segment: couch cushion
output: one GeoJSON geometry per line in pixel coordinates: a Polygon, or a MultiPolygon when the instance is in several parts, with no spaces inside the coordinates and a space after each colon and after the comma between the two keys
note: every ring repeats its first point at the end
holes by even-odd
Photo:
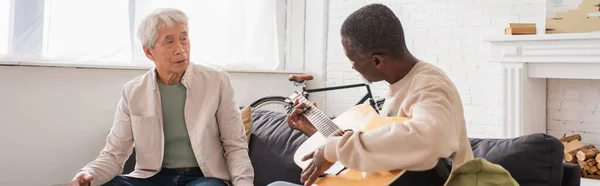
{"type": "Polygon", "coordinates": [[[308,137],[299,132],[288,127],[285,114],[266,110],[252,110],[252,132],[250,137],[249,150],[250,156],[255,174],[254,185],[266,185],[275,181],[286,181],[300,184],[300,175],[302,170],[293,162],[293,157],[295,152],[298,148],[308,137]]]}
{"type": "Polygon", "coordinates": [[[508,139],[487,139],[471,138],[470,141],[475,157],[481,157],[493,163],[500,165],[510,172],[513,178],[522,186],[561,186],[563,171],[562,161],[564,157],[563,150],[563,146],[559,140],[549,135],[548,134],[534,134],[508,139]]]}

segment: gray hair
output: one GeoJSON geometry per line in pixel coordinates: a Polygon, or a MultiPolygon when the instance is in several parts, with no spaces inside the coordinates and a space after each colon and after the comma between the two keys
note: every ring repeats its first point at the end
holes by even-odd
{"type": "Polygon", "coordinates": [[[158,38],[158,30],[165,25],[171,28],[175,23],[175,22],[184,24],[187,28],[188,24],[188,19],[187,15],[183,12],[177,9],[167,8],[162,8],[154,11],[143,20],[140,25],[137,34],[138,37],[143,46],[151,48],[154,48],[154,45],[158,38]]]}
{"type": "Polygon", "coordinates": [[[375,54],[381,54],[381,53],[395,57],[402,57],[408,53],[405,41],[403,28],[399,20],[393,12],[393,11],[386,6],[381,4],[370,4],[359,9],[352,13],[343,23],[341,27],[341,34],[342,38],[347,40],[348,48],[357,52],[358,55],[364,58],[368,58],[375,54]]]}

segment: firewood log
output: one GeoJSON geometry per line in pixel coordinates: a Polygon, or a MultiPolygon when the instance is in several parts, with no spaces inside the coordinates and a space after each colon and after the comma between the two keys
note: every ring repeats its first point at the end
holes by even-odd
{"type": "Polygon", "coordinates": [[[600,164],[597,164],[597,166],[600,170],[600,164]]]}
{"type": "Polygon", "coordinates": [[[577,160],[577,162],[580,166],[582,170],[589,170],[590,167],[588,165],[585,161],[577,160]]]}
{"type": "Polygon", "coordinates": [[[587,171],[591,174],[597,174],[598,172],[598,168],[596,166],[594,166],[592,167],[587,171]]]}
{"type": "Polygon", "coordinates": [[[578,151],[576,154],[577,159],[583,161],[587,160],[589,158],[596,157],[598,153],[600,153],[598,149],[594,148],[590,149],[586,149],[578,151]]]}
{"type": "Polygon", "coordinates": [[[581,173],[583,177],[587,177],[588,176],[588,172],[587,171],[582,169],[581,172],[581,173]]]}
{"type": "Polygon", "coordinates": [[[597,161],[595,162],[600,162],[600,154],[597,154],[595,160],[597,161]]]}
{"type": "Polygon", "coordinates": [[[585,161],[587,165],[591,167],[595,167],[597,164],[596,160],[592,158],[591,158],[589,159],[588,159],[585,161]]]}
{"type": "Polygon", "coordinates": [[[573,163],[576,162],[576,153],[581,150],[595,148],[597,148],[593,145],[586,145],[571,151],[566,154],[565,155],[565,161],[573,163]]]}
{"type": "Polygon", "coordinates": [[[572,155],[569,153],[568,153],[564,155],[564,160],[565,162],[574,163],[577,161],[577,158],[572,155]]]}
{"type": "Polygon", "coordinates": [[[562,142],[567,142],[567,143],[572,141],[575,140],[581,141],[582,138],[581,138],[580,134],[576,134],[568,136],[565,136],[566,134],[564,136],[559,139],[562,142]]]}

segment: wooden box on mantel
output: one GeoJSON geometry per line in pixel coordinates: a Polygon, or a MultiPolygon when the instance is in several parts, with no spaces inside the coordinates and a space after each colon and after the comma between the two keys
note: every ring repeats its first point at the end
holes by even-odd
{"type": "Polygon", "coordinates": [[[505,27],[505,35],[535,35],[536,33],[536,24],[534,23],[510,23],[506,29],[505,27]]]}

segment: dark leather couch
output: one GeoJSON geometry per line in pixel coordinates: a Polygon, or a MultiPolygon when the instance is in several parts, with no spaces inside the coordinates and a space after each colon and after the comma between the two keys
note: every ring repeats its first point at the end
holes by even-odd
{"type": "MultiPolygon", "coordinates": [[[[471,143],[475,157],[480,157],[502,166],[509,171],[515,180],[522,186],[580,186],[580,165],[563,163],[563,145],[555,138],[546,134],[532,134],[510,139],[492,139],[470,138],[471,143]]],[[[253,110],[252,116],[253,124],[249,146],[252,163],[255,170],[255,185],[260,186],[276,181],[285,181],[299,183],[301,169],[294,164],[292,158],[295,151],[307,137],[297,131],[289,129],[286,123],[286,118],[284,114],[261,110],[253,110]]],[[[132,171],[135,164],[134,155],[125,163],[124,174],[132,171]]]]}

